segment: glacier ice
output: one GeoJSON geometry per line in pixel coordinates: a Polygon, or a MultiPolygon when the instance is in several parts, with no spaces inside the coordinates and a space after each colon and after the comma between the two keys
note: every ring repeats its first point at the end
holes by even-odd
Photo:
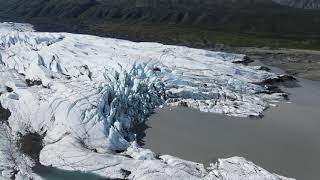
{"type": "Polygon", "coordinates": [[[267,87],[258,84],[267,80],[280,78],[282,76],[240,64],[245,59],[245,55],[234,54],[153,43],[138,43],[122,40],[66,33],[56,33],[34,32],[30,24],[0,23],[0,102],[3,107],[11,111],[11,115],[0,129],[7,136],[1,138],[2,148],[9,148],[14,158],[9,159],[7,154],[1,153],[0,170],[2,177],[7,178],[14,172],[22,179],[31,177],[40,178],[32,172],[33,161],[17,150],[14,142],[27,133],[37,133],[43,136],[43,148],[40,153],[40,164],[68,170],[77,170],[94,173],[109,178],[150,179],[288,179],[271,173],[242,158],[235,157],[221,160],[206,170],[202,164],[187,161],[167,155],[157,156],[151,150],[140,148],[136,141],[136,137],[132,130],[134,126],[145,121],[149,114],[157,107],[161,105],[175,106],[182,105],[208,112],[222,113],[232,116],[260,116],[262,112],[276,101],[282,98],[283,93],[270,93],[267,87]]]}

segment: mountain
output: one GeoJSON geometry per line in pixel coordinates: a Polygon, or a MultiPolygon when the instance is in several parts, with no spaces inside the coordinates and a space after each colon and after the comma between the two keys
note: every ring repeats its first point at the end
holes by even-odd
{"type": "Polygon", "coordinates": [[[320,0],[273,0],[273,1],[283,5],[297,8],[312,9],[319,9],[320,7],[320,0]]]}
{"type": "Polygon", "coordinates": [[[282,6],[271,0],[70,0],[66,1],[56,0],[0,0],[0,20],[7,20],[28,22],[34,24],[37,30],[44,31],[65,31],[69,32],[93,34],[103,36],[122,38],[137,41],[155,41],[168,44],[178,44],[196,47],[204,47],[208,48],[215,47],[220,44],[225,44],[229,46],[259,46],[301,48],[316,49],[320,49],[320,11],[289,8],[282,6]]]}
{"type": "Polygon", "coordinates": [[[126,18],[139,18],[145,14],[143,13],[149,13],[154,11],[155,16],[160,12],[164,15],[165,13],[174,11],[177,12],[186,12],[199,14],[203,13],[206,14],[210,11],[216,11],[222,8],[228,8],[233,9],[253,7],[255,6],[260,7],[268,7],[277,6],[277,4],[269,0],[71,0],[67,1],[53,0],[14,0],[8,1],[4,0],[0,0],[1,5],[0,10],[18,14],[31,17],[38,16],[78,17],[87,18],[87,17],[106,18],[110,17],[115,18],[119,17],[126,18]]]}

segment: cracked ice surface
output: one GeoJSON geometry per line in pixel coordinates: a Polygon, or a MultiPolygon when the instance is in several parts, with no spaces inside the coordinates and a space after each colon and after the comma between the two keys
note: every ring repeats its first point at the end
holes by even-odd
{"type": "MultiPolygon", "coordinates": [[[[221,160],[217,164],[212,164],[210,170],[206,170],[202,164],[186,161],[168,155],[158,156],[148,149],[140,148],[135,141],[135,135],[130,131],[134,126],[144,121],[155,107],[162,105],[186,105],[203,111],[221,113],[234,116],[259,116],[263,110],[271,105],[273,101],[280,99],[282,94],[278,93],[270,94],[267,87],[256,85],[266,80],[279,78],[279,75],[234,63],[244,61],[244,55],[232,54],[175,46],[169,46],[156,43],[136,43],[122,40],[64,33],[49,33],[33,32],[31,25],[8,23],[1,23],[0,28],[0,89],[1,93],[0,100],[2,106],[11,112],[8,122],[9,130],[8,137],[17,141],[20,136],[29,132],[35,132],[44,136],[44,147],[39,155],[41,164],[69,170],[78,170],[95,173],[110,178],[149,179],[274,179],[287,179],[268,172],[242,158],[233,158],[221,160]],[[7,87],[11,88],[12,92],[6,91],[7,87]]],[[[8,177],[8,172],[16,172],[29,177],[35,176],[30,169],[32,165],[27,158],[17,152],[15,156],[29,161],[10,161],[0,164],[0,169],[3,177],[8,177]]],[[[10,141],[5,141],[6,147],[15,145],[10,141]]],[[[9,157],[6,153],[1,157],[9,157]]]]}

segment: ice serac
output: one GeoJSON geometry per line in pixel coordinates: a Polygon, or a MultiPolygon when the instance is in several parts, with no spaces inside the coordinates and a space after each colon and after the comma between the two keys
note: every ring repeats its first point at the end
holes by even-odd
{"type": "MultiPolygon", "coordinates": [[[[150,179],[252,179],[259,177],[266,179],[287,179],[263,170],[242,158],[233,158],[220,161],[208,171],[202,164],[187,161],[167,155],[160,156],[147,149],[140,148],[136,141],[136,135],[131,131],[134,126],[145,121],[149,114],[157,107],[161,105],[175,106],[180,105],[196,108],[208,112],[222,113],[233,116],[260,116],[262,111],[281,98],[283,94],[270,92],[267,86],[259,85],[268,80],[280,78],[282,76],[239,64],[244,60],[244,55],[232,54],[175,46],[169,46],[156,43],[136,43],[122,40],[64,33],[49,33],[33,32],[31,26],[11,23],[1,23],[0,28],[0,86],[1,93],[0,100],[2,107],[7,109],[12,113],[4,124],[9,138],[1,148],[14,147],[24,134],[33,133],[43,136],[43,148],[40,153],[40,164],[68,170],[77,170],[91,172],[109,178],[150,179]],[[237,165],[230,163],[236,161],[237,165]]],[[[31,172],[32,160],[15,149],[14,157],[26,159],[31,163],[20,161],[7,165],[8,160],[0,165],[0,170],[3,177],[8,177],[8,172],[29,177],[36,176],[31,172]]],[[[4,153],[0,157],[7,157],[4,153]]]]}

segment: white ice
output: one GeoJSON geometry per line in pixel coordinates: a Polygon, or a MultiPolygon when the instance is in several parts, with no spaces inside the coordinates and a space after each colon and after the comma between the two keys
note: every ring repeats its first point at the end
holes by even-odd
{"type": "MultiPolygon", "coordinates": [[[[287,179],[281,176],[271,173],[242,158],[235,157],[221,160],[206,170],[202,164],[187,161],[167,155],[157,156],[150,150],[141,148],[136,142],[135,134],[131,130],[135,125],[144,122],[153,109],[161,105],[183,105],[208,112],[221,113],[233,116],[258,116],[275,101],[281,99],[283,94],[279,93],[270,94],[267,87],[258,85],[266,80],[279,78],[282,76],[240,64],[244,59],[244,55],[224,53],[184,47],[163,45],[158,43],[137,43],[123,40],[65,33],[52,33],[34,32],[30,24],[0,23],[0,104],[11,112],[7,126],[5,123],[0,131],[5,132],[11,141],[1,138],[4,144],[1,148],[10,148],[14,154],[13,160],[0,161],[0,170],[4,179],[14,172],[19,176],[39,178],[30,170],[33,164],[30,159],[19,152],[14,145],[21,135],[34,132],[44,136],[44,147],[39,155],[41,164],[68,170],[79,170],[93,173],[110,178],[147,179],[287,179]],[[7,87],[12,88],[12,92],[6,91],[7,87]]],[[[8,155],[2,152],[1,159],[8,159],[8,155]]]]}

